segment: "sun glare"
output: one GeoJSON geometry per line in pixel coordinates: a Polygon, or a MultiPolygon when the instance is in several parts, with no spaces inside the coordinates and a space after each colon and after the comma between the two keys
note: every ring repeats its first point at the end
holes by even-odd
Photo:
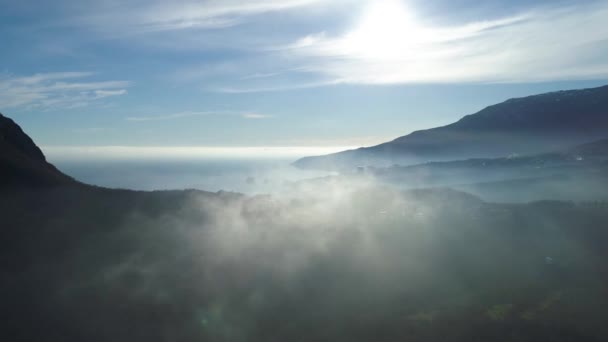
{"type": "Polygon", "coordinates": [[[357,27],[345,38],[343,49],[349,54],[359,55],[364,58],[377,59],[401,59],[415,53],[415,48],[427,40],[428,32],[418,24],[412,14],[400,0],[380,0],[373,3],[364,12],[357,27]]]}

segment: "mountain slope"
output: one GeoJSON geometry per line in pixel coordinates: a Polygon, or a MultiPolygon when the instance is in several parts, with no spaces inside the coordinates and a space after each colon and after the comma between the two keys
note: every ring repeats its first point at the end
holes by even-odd
{"type": "Polygon", "coordinates": [[[324,156],[302,158],[294,163],[298,168],[335,169],[351,168],[358,165],[376,165],[407,164],[441,160],[496,157],[509,155],[515,153],[528,154],[560,149],[569,146],[608,137],[608,85],[597,88],[554,92],[522,98],[511,99],[499,104],[488,107],[475,114],[469,115],[450,125],[416,132],[376,146],[346,151],[324,156]]]}
{"type": "Polygon", "coordinates": [[[522,202],[547,199],[587,201],[608,200],[608,139],[601,140],[549,153],[498,158],[481,158],[441,162],[435,162],[406,166],[394,166],[386,168],[368,168],[366,174],[373,176],[377,180],[404,188],[447,186],[473,194],[489,201],[522,202]]]}
{"type": "Polygon", "coordinates": [[[12,120],[0,114],[0,186],[12,186],[16,185],[39,186],[44,186],[76,183],[73,179],[57,170],[53,165],[47,162],[45,157],[41,150],[23,130],[12,120]]]}
{"type": "Polygon", "coordinates": [[[379,172],[386,170],[393,170],[399,172],[412,172],[418,174],[422,173],[422,169],[427,174],[434,170],[438,171],[443,170],[449,172],[453,172],[456,170],[472,170],[489,172],[520,168],[535,169],[557,167],[589,165],[596,165],[608,161],[608,138],[564,149],[560,151],[547,153],[519,156],[513,156],[498,158],[480,158],[452,161],[434,162],[405,166],[396,166],[388,168],[381,168],[374,171],[379,172]]]}

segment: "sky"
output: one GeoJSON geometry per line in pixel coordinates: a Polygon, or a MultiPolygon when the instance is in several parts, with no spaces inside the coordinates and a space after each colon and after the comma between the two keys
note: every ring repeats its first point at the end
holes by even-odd
{"type": "Polygon", "coordinates": [[[448,124],[489,105],[511,98],[558,90],[608,85],[608,1],[602,0],[425,0],[180,0],[174,1],[0,0],[0,112],[16,120],[38,144],[55,151],[112,147],[150,148],[199,147],[215,149],[243,147],[309,147],[335,149],[374,145],[418,130],[448,124]]]}

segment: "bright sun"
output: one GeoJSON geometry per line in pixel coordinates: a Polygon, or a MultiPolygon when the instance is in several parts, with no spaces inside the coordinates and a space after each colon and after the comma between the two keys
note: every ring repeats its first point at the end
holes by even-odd
{"type": "Polygon", "coordinates": [[[363,58],[376,59],[401,59],[413,53],[417,46],[425,41],[425,30],[417,24],[410,11],[398,0],[377,0],[365,11],[357,27],[345,37],[343,48],[350,54],[357,55],[363,58]]]}

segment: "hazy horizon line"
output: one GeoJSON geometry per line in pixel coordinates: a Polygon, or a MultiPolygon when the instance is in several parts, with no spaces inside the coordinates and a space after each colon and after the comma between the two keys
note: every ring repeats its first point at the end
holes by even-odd
{"type": "Polygon", "coordinates": [[[92,146],[72,146],[44,145],[40,147],[49,160],[68,161],[83,160],[87,161],[96,160],[104,161],[109,160],[152,160],[156,159],[167,160],[227,159],[241,158],[246,159],[278,159],[299,158],[307,156],[329,154],[358,148],[363,146],[140,146],[118,145],[92,146]]]}

